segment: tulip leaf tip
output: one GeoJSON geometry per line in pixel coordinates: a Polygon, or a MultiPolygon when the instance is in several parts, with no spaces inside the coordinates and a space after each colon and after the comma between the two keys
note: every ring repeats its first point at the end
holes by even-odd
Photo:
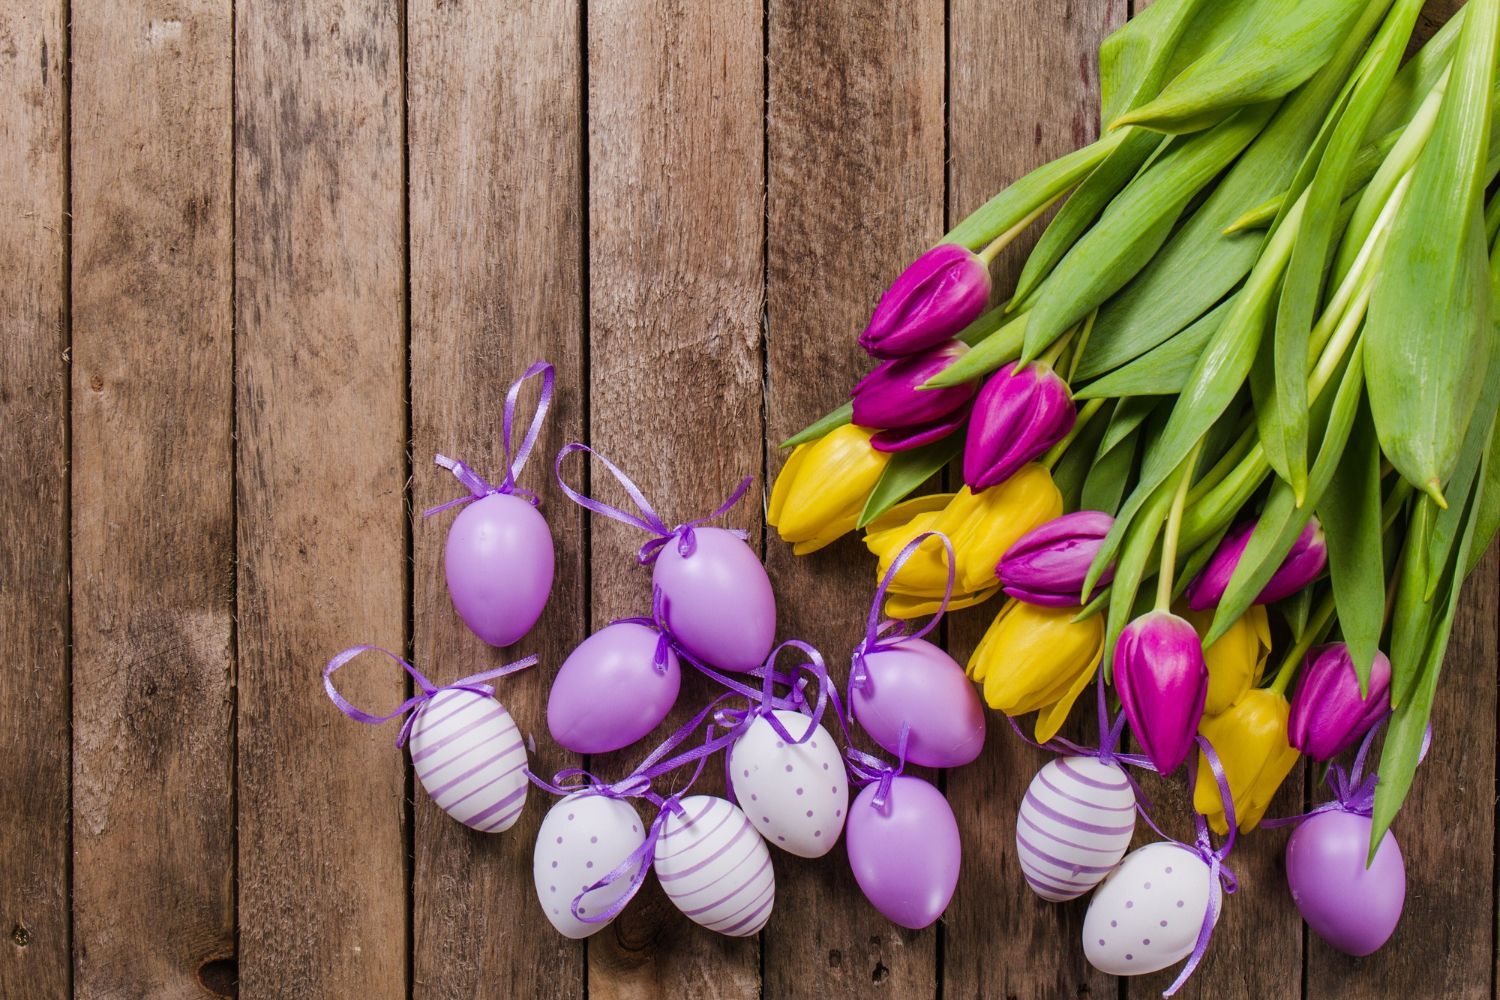
{"type": "Polygon", "coordinates": [[[1439,480],[1435,476],[1426,482],[1423,486],[1423,490],[1441,510],[1448,510],[1448,504],[1443,494],[1439,480]]]}

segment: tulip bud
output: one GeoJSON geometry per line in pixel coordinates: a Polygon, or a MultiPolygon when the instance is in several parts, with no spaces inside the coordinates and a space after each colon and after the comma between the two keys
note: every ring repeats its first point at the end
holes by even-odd
{"type": "Polygon", "coordinates": [[[990,377],[975,399],[963,455],[963,479],[976,492],[1004,481],[1021,466],[1042,455],[1071,431],[1077,416],[1067,384],[1046,364],[1031,364],[1018,372],[1013,362],[990,377]]]}
{"type": "MultiPolygon", "coordinates": [[[[1298,752],[1287,742],[1288,700],[1274,688],[1258,688],[1249,690],[1224,714],[1204,718],[1199,730],[1212,745],[1222,765],[1230,789],[1238,831],[1248,832],[1260,823],[1274,795],[1297,762],[1298,752]]],[[[1206,816],[1212,829],[1220,835],[1227,834],[1228,826],[1217,781],[1201,752],[1194,794],[1194,808],[1206,816]]]]}
{"type": "MultiPolygon", "coordinates": [[[[1078,604],[1088,569],[1113,523],[1113,518],[1105,512],[1080,510],[1049,521],[1021,538],[1005,554],[997,565],[996,573],[1005,592],[1012,597],[1030,604],[1052,607],[1074,606],[1078,604]]],[[[1112,565],[1102,575],[1098,585],[1109,584],[1113,574],[1112,565]]]]}
{"type": "Polygon", "coordinates": [[[1133,735],[1161,774],[1170,773],[1186,760],[1202,715],[1208,686],[1208,674],[1199,638],[1191,623],[1167,611],[1151,611],[1132,622],[1120,633],[1114,655],[1113,680],[1133,735]]]}
{"type": "MultiPolygon", "coordinates": [[[[1304,528],[1289,553],[1254,601],[1258,604],[1269,604],[1294,594],[1317,578],[1326,566],[1327,550],[1321,527],[1316,518],[1312,518],[1304,528]]],[[[1225,536],[1205,567],[1187,588],[1186,595],[1189,607],[1196,611],[1215,607],[1220,602],[1255,527],[1254,521],[1238,525],[1225,536]]]]}
{"type": "Polygon", "coordinates": [[[793,543],[796,555],[804,555],[823,547],[855,528],[857,520],[891,457],[870,447],[872,432],[856,425],[844,425],[813,441],[795,447],[775,481],[768,504],[767,521],[786,542],[793,543]]]}
{"type": "Polygon", "coordinates": [[[1010,600],[995,618],[969,660],[966,670],[971,678],[982,685],[983,698],[990,707],[1013,717],[1036,711],[1035,738],[1044,743],[1057,733],[1078,697],[1092,679],[1102,657],[1104,625],[1101,615],[1075,620],[1078,608],[1045,608],[1010,600]]]}
{"type": "Polygon", "coordinates": [[[1376,652],[1370,673],[1368,697],[1361,698],[1358,677],[1348,647],[1342,642],[1311,649],[1304,662],[1291,705],[1288,732],[1291,745],[1316,761],[1327,761],[1356,744],[1390,709],[1391,664],[1383,653],[1376,652]]]}
{"type": "Polygon", "coordinates": [[[968,406],[978,388],[975,383],[930,390],[919,387],[968,350],[962,342],[951,340],[917,354],[883,362],[858,382],[851,393],[854,423],[866,427],[883,429],[871,440],[873,448],[888,452],[905,450],[935,441],[957,429],[968,415],[968,406]]]}
{"type": "Polygon", "coordinates": [[[991,284],[987,265],[977,256],[959,244],[941,244],[923,254],[903,272],[882,296],[858,343],[876,358],[894,358],[916,353],[952,338],[978,316],[988,304],[991,284]]]}

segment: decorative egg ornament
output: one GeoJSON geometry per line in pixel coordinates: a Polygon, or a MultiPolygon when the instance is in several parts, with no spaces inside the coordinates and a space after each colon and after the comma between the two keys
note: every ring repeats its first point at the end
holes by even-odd
{"type": "Polygon", "coordinates": [[[961,846],[956,819],[945,797],[925,779],[898,774],[891,779],[881,802],[881,783],[866,785],[851,806],[846,838],[849,860],[857,883],[869,901],[892,922],[910,929],[921,929],[935,922],[944,912],[956,888],[960,872],[961,846]]]}
{"type": "Polygon", "coordinates": [[[506,831],[519,819],[527,799],[528,781],[525,772],[527,757],[524,740],[509,713],[494,697],[462,689],[449,689],[438,692],[419,709],[410,728],[409,748],[416,775],[434,802],[454,819],[480,832],[493,833],[506,831]]]}
{"type": "Polygon", "coordinates": [[[632,855],[645,842],[646,830],[631,802],[584,790],[556,802],[544,818],[538,833],[533,864],[534,885],[545,916],[560,933],[571,939],[585,938],[608,926],[611,920],[591,922],[577,918],[571,909],[576,898],[580,916],[602,913],[632,890],[630,878],[623,878],[592,891],[586,890],[632,855]]]}
{"type": "Polygon", "coordinates": [[[775,883],[770,854],[764,841],[741,810],[725,799],[712,796],[693,796],[681,800],[682,816],[670,811],[665,818],[655,850],[654,870],[665,892],[674,905],[696,923],[727,936],[744,937],[758,933],[770,917],[775,895],[775,883]]]}
{"type": "Polygon", "coordinates": [[[1403,856],[1393,835],[1387,831],[1368,869],[1365,864],[1372,831],[1371,818],[1338,809],[1311,815],[1295,828],[1286,847],[1286,877],[1295,903],[1308,926],[1336,949],[1359,958],[1377,951],[1394,933],[1404,905],[1406,878],[1403,856]]]}
{"type": "Polygon", "coordinates": [[[606,626],[584,640],[566,659],[554,679],[547,707],[548,730],[561,746],[578,753],[594,754],[617,750],[640,740],[663,720],[677,700],[681,680],[679,658],[654,628],[634,621],[621,621],[606,626]]]}
{"type": "Polygon", "coordinates": [[[807,735],[803,742],[790,742],[774,729],[765,715],[756,718],[730,748],[730,781],[735,797],[752,825],[771,844],[801,857],[816,858],[826,854],[839,839],[848,809],[848,783],[839,749],[825,728],[808,717],[792,711],[777,710],[770,713],[794,739],[807,735]]]}
{"type": "Polygon", "coordinates": [[[1099,885],[1090,902],[1083,926],[1084,953],[1090,964],[1106,974],[1130,976],[1160,971],[1187,958],[1193,951],[1210,908],[1212,892],[1210,867],[1194,851],[1174,842],[1156,842],[1133,851],[1099,885]]]}
{"type": "Polygon", "coordinates": [[[940,648],[920,638],[914,637],[876,646],[860,656],[855,669],[858,679],[851,682],[849,699],[855,719],[885,751],[897,754],[903,726],[908,727],[907,760],[916,765],[945,768],[965,765],[977,758],[983,746],[986,729],[984,712],[973,684],[961,666],[940,648]]]}
{"type": "Polygon", "coordinates": [[[1016,827],[1017,856],[1026,881],[1039,896],[1050,901],[1072,900],[1090,891],[1111,872],[1127,852],[1135,827],[1136,796],[1120,765],[1081,755],[1052,759],[1034,777],[1020,806],[1016,827]]]}

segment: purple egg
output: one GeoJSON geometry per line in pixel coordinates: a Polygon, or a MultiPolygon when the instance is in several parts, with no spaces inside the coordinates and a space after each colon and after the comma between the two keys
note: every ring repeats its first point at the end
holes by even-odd
{"type": "Polygon", "coordinates": [[[616,750],[637,742],[659,724],[674,705],[680,688],[680,665],[676,653],[667,649],[665,671],[658,671],[653,661],[658,643],[658,631],[638,623],[622,622],[608,625],[586,638],[563,662],[552,685],[547,708],[548,728],[556,742],[574,752],[590,754],[616,750]]]}
{"type": "Polygon", "coordinates": [[[690,654],[720,669],[744,672],[761,666],[773,646],[776,624],[775,597],[760,557],[739,537],[726,529],[700,527],[694,530],[695,544],[692,555],[683,556],[674,540],[663,546],[654,568],[652,584],[666,596],[666,624],[679,643],[690,654]]]}
{"type": "Polygon", "coordinates": [[[982,750],[986,731],[984,712],[974,687],[959,664],[942,649],[923,639],[908,639],[865,656],[869,683],[853,687],[852,702],[854,716],[875,741],[890,754],[898,754],[902,724],[910,725],[906,758],[917,765],[947,768],[971,763],[982,750]]]}
{"type": "Polygon", "coordinates": [[[530,631],[547,603],[553,580],[555,558],[551,532],[545,519],[530,503],[510,494],[491,494],[466,505],[450,526],[445,551],[445,571],[450,597],[460,617],[473,632],[492,646],[512,645],[530,631]]]}
{"type": "Polygon", "coordinates": [[[1313,816],[1297,826],[1286,847],[1286,875],[1293,898],[1306,923],[1332,946],[1352,956],[1367,956],[1381,947],[1395,931],[1404,903],[1406,883],[1403,857],[1393,835],[1387,831],[1368,870],[1365,865],[1372,828],[1371,818],[1340,811],[1331,811],[1313,816]]]}
{"type": "Polygon", "coordinates": [[[954,893],[960,873],[961,847],[957,823],[947,800],[934,786],[919,777],[895,776],[883,811],[873,804],[879,785],[867,785],[851,805],[846,827],[847,852],[856,881],[870,902],[886,917],[900,926],[916,930],[930,925],[942,915],[954,893]]]}

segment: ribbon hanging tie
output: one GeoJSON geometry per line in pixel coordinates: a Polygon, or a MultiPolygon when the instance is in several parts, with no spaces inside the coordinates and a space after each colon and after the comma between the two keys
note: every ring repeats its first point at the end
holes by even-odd
{"type": "Polygon", "coordinates": [[[435,464],[450,471],[470,493],[423,511],[424,518],[490,495],[507,494],[521,497],[535,507],[541,502],[536,494],[517,485],[517,479],[535,444],[554,392],[555,370],[547,361],[536,361],[508,388],[502,416],[502,439],[505,473],[504,479],[497,485],[492,485],[465,463],[440,454],[435,456],[435,464]],[[536,409],[518,448],[512,451],[512,438],[520,390],[525,383],[538,375],[543,379],[536,409]]]}
{"type": "MultiPolygon", "coordinates": [[[[1373,815],[1374,800],[1379,778],[1375,773],[1365,774],[1365,766],[1376,735],[1392,716],[1388,712],[1363,737],[1352,766],[1347,772],[1339,764],[1330,764],[1324,779],[1335,797],[1299,815],[1263,820],[1260,826],[1274,828],[1298,824],[1316,815],[1334,811],[1351,813],[1368,818],[1373,815]]],[[[1424,760],[1430,747],[1432,732],[1430,723],[1425,730],[1418,761],[1419,765],[1424,760]]]]}
{"type": "Polygon", "coordinates": [[[917,535],[902,548],[880,581],[871,604],[864,635],[852,652],[846,699],[849,722],[853,722],[853,702],[856,689],[867,696],[874,694],[866,660],[869,655],[892,648],[901,642],[922,638],[936,627],[948,607],[954,585],[956,557],[952,541],[941,532],[926,531],[917,535]],[[909,622],[895,619],[882,619],[882,608],[891,585],[903,567],[931,537],[939,540],[945,552],[947,576],[943,596],[936,611],[920,628],[913,632],[909,622]]]}

